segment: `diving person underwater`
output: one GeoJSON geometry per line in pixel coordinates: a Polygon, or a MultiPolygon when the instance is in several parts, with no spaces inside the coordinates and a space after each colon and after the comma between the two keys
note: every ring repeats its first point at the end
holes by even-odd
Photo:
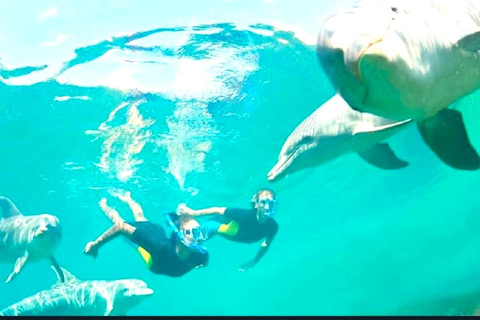
{"type": "Polygon", "coordinates": [[[99,203],[100,207],[111,221],[113,225],[94,241],[88,242],[83,252],[96,258],[99,248],[114,238],[121,235],[134,245],[147,265],[150,271],[156,274],[161,274],[172,277],[178,277],[182,276],[191,270],[208,264],[209,256],[207,249],[199,245],[208,238],[208,230],[191,217],[184,215],[179,216],[175,213],[166,213],[165,218],[167,223],[172,229],[171,236],[167,237],[165,230],[161,225],[148,221],[144,215],[142,207],[132,199],[130,191],[117,197],[129,205],[134,217],[134,221],[124,221],[116,210],[108,206],[106,198],[102,198],[99,203]]]}
{"type": "Polygon", "coordinates": [[[246,209],[226,207],[214,207],[197,210],[193,210],[184,204],[180,204],[177,209],[177,214],[195,216],[211,215],[213,214],[217,215],[202,225],[206,227],[209,232],[210,237],[217,234],[232,241],[247,243],[253,243],[264,239],[259,250],[253,260],[251,260],[240,266],[239,271],[244,271],[255,266],[268,250],[274,238],[278,231],[278,224],[273,218],[277,211],[278,205],[275,194],[271,189],[262,189],[255,194],[251,200],[252,209],[246,209]]]}

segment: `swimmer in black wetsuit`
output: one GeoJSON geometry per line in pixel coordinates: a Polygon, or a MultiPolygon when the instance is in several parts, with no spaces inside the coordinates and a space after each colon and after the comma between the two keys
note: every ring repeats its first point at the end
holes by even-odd
{"type": "Polygon", "coordinates": [[[114,225],[94,241],[87,243],[84,250],[86,254],[96,257],[98,253],[98,249],[107,242],[120,235],[126,237],[136,248],[147,265],[150,271],[156,274],[161,274],[173,277],[180,277],[195,268],[207,265],[209,256],[207,251],[199,252],[189,245],[190,243],[198,244],[205,240],[209,236],[205,228],[200,226],[198,222],[194,219],[185,215],[178,216],[174,213],[169,214],[169,218],[173,221],[174,226],[179,230],[183,237],[177,237],[173,231],[171,237],[167,237],[164,228],[160,225],[149,221],[145,218],[142,207],[132,199],[129,191],[118,198],[128,204],[133,213],[135,221],[127,222],[122,219],[116,210],[108,206],[106,198],[103,198],[99,203],[101,208],[114,225]]]}
{"type": "Polygon", "coordinates": [[[254,259],[244,264],[240,267],[239,271],[244,271],[254,266],[259,261],[269,248],[278,230],[278,225],[273,216],[277,210],[277,203],[274,192],[268,189],[263,189],[256,193],[251,200],[252,209],[244,209],[225,207],[214,207],[198,210],[194,210],[188,207],[184,204],[179,205],[177,209],[177,214],[185,214],[193,216],[198,216],[215,214],[219,215],[203,224],[209,231],[210,235],[217,233],[229,240],[246,243],[252,243],[265,239],[262,244],[260,249],[254,259]]]}

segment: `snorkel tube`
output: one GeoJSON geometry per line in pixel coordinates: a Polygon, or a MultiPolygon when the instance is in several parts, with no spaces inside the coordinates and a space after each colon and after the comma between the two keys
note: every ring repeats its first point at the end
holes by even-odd
{"type": "Polygon", "coordinates": [[[175,224],[172,219],[172,215],[177,216],[175,213],[165,213],[165,218],[167,223],[172,229],[174,233],[174,234],[178,239],[180,241],[185,245],[191,249],[203,254],[207,253],[207,249],[204,247],[200,245],[190,241],[184,238],[183,234],[181,232],[175,224]]]}

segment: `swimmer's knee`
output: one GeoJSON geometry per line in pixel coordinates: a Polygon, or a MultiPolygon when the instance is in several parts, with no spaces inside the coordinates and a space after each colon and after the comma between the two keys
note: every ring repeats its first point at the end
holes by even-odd
{"type": "Polygon", "coordinates": [[[122,222],[116,222],[115,225],[120,231],[126,233],[130,235],[134,232],[136,228],[124,221],[120,221],[122,222]]]}
{"type": "Polygon", "coordinates": [[[119,226],[123,225],[126,222],[121,218],[119,217],[112,220],[112,221],[114,225],[119,226]]]}

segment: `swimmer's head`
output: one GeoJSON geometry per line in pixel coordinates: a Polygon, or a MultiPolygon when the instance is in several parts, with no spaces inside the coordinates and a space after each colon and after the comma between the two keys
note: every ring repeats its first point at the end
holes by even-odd
{"type": "Polygon", "coordinates": [[[206,228],[201,226],[195,219],[190,216],[186,215],[180,215],[177,220],[176,224],[183,236],[187,241],[192,242],[198,244],[208,239],[208,233],[206,228]]]}
{"type": "Polygon", "coordinates": [[[268,189],[262,189],[257,192],[252,198],[251,203],[252,207],[257,210],[257,219],[261,220],[265,220],[272,217],[277,213],[278,205],[275,194],[272,190],[268,189]]]}

